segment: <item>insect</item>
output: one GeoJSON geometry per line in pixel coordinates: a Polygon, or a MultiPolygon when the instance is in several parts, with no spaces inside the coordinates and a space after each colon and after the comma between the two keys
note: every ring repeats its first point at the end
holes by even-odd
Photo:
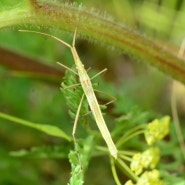
{"type": "MultiPolygon", "coordinates": [[[[76,74],[78,74],[80,83],[84,92],[83,96],[82,97],[77,111],[72,134],[74,139],[74,137],[77,123],[81,105],[84,98],[84,93],[86,97],[91,110],[98,127],[108,147],[110,153],[116,160],[117,158],[118,152],[116,147],[112,139],[109,131],[107,127],[104,119],[99,105],[92,86],[91,80],[87,73],[87,72],[84,67],[84,66],[79,57],[75,47],[75,42],[77,29],[76,27],[73,37],[72,45],[71,45],[64,41],[52,35],[45,33],[35,31],[27,30],[20,30],[18,31],[26,32],[30,32],[39,34],[47,36],[52,38],[58,41],[69,48],[70,48],[72,55],[73,56],[77,71],[77,73],[74,71],[68,68],[66,68],[72,71],[76,74]]],[[[61,66],[65,67],[63,64],[59,63],[61,66]]],[[[93,78],[96,76],[97,76],[96,74],[93,78]]]]}

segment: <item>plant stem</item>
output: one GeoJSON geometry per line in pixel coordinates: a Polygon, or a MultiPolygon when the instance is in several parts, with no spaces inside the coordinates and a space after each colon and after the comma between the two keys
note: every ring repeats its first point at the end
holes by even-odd
{"type": "Polygon", "coordinates": [[[74,32],[76,26],[78,29],[78,34],[97,40],[105,43],[120,49],[132,55],[136,58],[142,60],[178,80],[185,83],[185,62],[181,59],[177,59],[176,54],[178,49],[176,48],[173,52],[169,45],[164,47],[164,44],[160,42],[156,42],[155,40],[149,39],[122,25],[115,23],[110,17],[106,16],[101,16],[93,9],[86,8],[81,6],[75,6],[71,4],[53,3],[45,1],[41,1],[33,0],[28,1],[24,0],[26,6],[17,7],[11,10],[5,11],[0,14],[0,28],[6,27],[17,26],[33,26],[45,28],[53,28],[57,29],[70,31],[74,32]]]}

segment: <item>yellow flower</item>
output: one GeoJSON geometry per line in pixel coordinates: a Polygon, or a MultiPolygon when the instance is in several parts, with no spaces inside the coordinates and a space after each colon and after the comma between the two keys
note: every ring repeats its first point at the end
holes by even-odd
{"type": "Polygon", "coordinates": [[[154,169],[160,158],[160,151],[158,147],[153,147],[149,149],[142,153],[141,157],[142,159],[141,158],[142,162],[141,160],[142,165],[144,168],[148,168],[151,167],[149,168],[154,169]]]}
{"type": "Polygon", "coordinates": [[[149,168],[154,169],[160,158],[159,154],[160,152],[159,148],[157,147],[153,147],[147,150],[142,153],[137,153],[133,156],[130,166],[131,170],[137,175],[139,175],[141,172],[142,174],[143,168],[149,168]]]}
{"type": "Polygon", "coordinates": [[[134,183],[130,180],[129,180],[123,185],[134,185],[134,183]]]}
{"type": "Polygon", "coordinates": [[[139,178],[136,185],[162,185],[164,184],[162,180],[160,180],[160,175],[158,170],[155,169],[151,171],[147,171],[142,174],[140,178],[139,176],[139,178]]]}
{"type": "Polygon", "coordinates": [[[137,153],[133,156],[130,166],[131,170],[137,175],[138,175],[143,171],[142,158],[141,153],[137,153]]]}
{"type": "Polygon", "coordinates": [[[156,119],[149,123],[146,127],[145,134],[145,138],[147,142],[148,145],[152,145],[156,140],[160,140],[164,138],[169,132],[169,128],[170,118],[169,116],[166,116],[162,118],[159,120],[160,119],[156,119]]]}

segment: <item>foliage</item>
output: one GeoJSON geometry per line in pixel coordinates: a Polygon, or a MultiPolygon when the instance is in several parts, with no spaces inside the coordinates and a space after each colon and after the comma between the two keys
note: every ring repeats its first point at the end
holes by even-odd
{"type": "Polygon", "coordinates": [[[79,154],[78,151],[71,151],[69,154],[69,160],[71,164],[72,171],[71,173],[71,177],[69,183],[69,185],[75,185],[77,184],[82,185],[84,182],[84,178],[85,172],[87,169],[90,158],[90,154],[92,153],[93,145],[93,138],[94,137],[90,136],[85,140],[83,142],[85,143],[82,143],[82,147],[78,149],[80,152],[79,154]]]}
{"type": "MultiPolygon", "coordinates": [[[[173,0],[159,4],[147,1],[116,1],[104,3],[79,1],[75,3],[64,3],[60,1],[38,0],[40,1],[30,0],[12,1],[2,0],[0,4],[0,25],[1,29],[0,38],[1,45],[23,53],[43,59],[50,66],[59,69],[59,66],[53,64],[49,61],[65,61],[73,64],[72,58],[69,51],[50,39],[29,33],[17,33],[17,29],[40,29],[58,36],[68,42],[71,38],[58,30],[74,32],[74,27],[78,27],[77,35],[95,42],[93,46],[86,45],[85,41],[79,41],[78,50],[83,62],[93,68],[88,73],[91,78],[98,70],[95,66],[109,67],[107,74],[96,78],[97,83],[92,82],[94,88],[102,89],[107,94],[114,96],[117,100],[104,108],[104,118],[119,151],[117,161],[111,157],[93,118],[85,98],[82,105],[75,137],[76,143],[72,139],[71,134],[76,113],[83,93],[81,86],[74,86],[78,83],[78,76],[67,70],[63,79],[57,74],[52,75],[48,73],[47,78],[51,80],[43,81],[43,73],[34,70],[40,67],[33,68],[31,73],[24,71],[26,64],[21,70],[11,65],[19,62],[18,58],[13,58],[13,63],[8,65],[8,58],[4,61],[4,52],[0,57],[1,66],[0,71],[1,84],[0,93],[1,100],[0,107],[1,126],[0,131],[0,184],[36,184],[51,185],[68,184],[72,185],[81,184],[122,184],[131,185],[135,184],[158,185],[165,184],[181,185],[185,184],[184,159],[175,130],[173,117],[170,111],[169,79],[157,71],[143,65],[140,61],[144,61],[180,81],[185,83],[185,62],[177,57],[178,47],[169,42],[181,43],[183,36],[183,31],[179,28],[184,26],[184,5],[177,1],[173,0]],[[108,46],[108,52],[96,45],[95,41],[108,46]],[[105,9],[115,15],[115,20],[106,14],[101,14],[105,9]],[[114,50],[110,50],[111,47],[125,51],[121,56],[114,50]],[[93,5],[101,8],[100,12],[95,8],[89,8],[93,5]],[[61,92],[59,91],[59,82],[61,82],[61,92]],[[127,26],[123,25],[119,22],[125,22],[127,26]],[[109,156],[110,164],[107,164],[109,156]],[[137,62],[133,63],[136,58],[137,62]],[[112,171],[112,175],[108,174],[112,171]]],[[[179,105],[180,120],[184,121],[183,103],[185,97],[181,96],[179,105]]],[[[96,93],[100,104],[106,104],[107,100],[104,95],[96,93]]]]}

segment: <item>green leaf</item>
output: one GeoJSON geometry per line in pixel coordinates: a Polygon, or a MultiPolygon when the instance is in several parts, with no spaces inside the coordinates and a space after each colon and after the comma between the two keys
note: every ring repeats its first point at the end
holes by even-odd
{"type": "Polygon", "coordinates": [[[92,136],[88,136],[87,138],[80,143],[80,147],[79,145],[77,146],[75,151],[71,151],[69,154],[69,160],[71,164],[72,171],[71,173],[71,177],[68,185],[83,185],[84,183],[84,176],[88,166],[90,159],[91,153],[94,147],[93,137],[92,136]]]}
{"type": "Polygon", "coordinates": [[[81,166],[78,160],[79,160],[78,157],[78,152],[76,151],[70,151],[69,155],[69,159],[71,164],[72,171],[71,173],[71,177],[68,185],[83,185],[84,181],[83,179],[83,175],[82,171],[81,166]]]}
{"type": "Polygon", "coordinates": [[[162,177],[163,178],[164,178],[167,185],[172,185],[170,184],[177,185],[185,185],[185,177],[184,179],[185,176],[184,175],[181,177],[177,175],[172,175],[172,173],[169,173],[165,171],[161,171],[162,177]]]}
{"type": "Polygon", "coordinates": [[[33,128],[34,128],[41,131],[47,133],[45,134],[51,135],[56,137],[60,137],[65,139],[69,141],[71,141],[71,137],[66,134],[66,133],[56,126],[44,124],[35,123],[25,120],[9,115],[4,113],[0,112],[0,117],[7,120],[23,125],[33,128]]]}
{"type": "Polygon", "coordinates": [[[10,152],[10,155],[14,157],[23,157],[40,158],[66,158],[68,154],[69,148],[69,146],[64,145],[60,146],[54,145],[56,146],[47,146],[37,147],[33,147],[29,150],[27,150],[23,149],[18,151],[14,151],[10,152]]]}
{"type": "MultiPolygon", "coordinates": [[[[64,78],[62,83],[61,84],[61,90],[67,102],[68,107],[70,108],[69,113],[72,119],[75,119],[76,113],[81,99],[83,94],[83,90],[81,86],[81,85],[65,89],[67,87],[69,87],[79,83],[77,79],[78,77],[72,72],[68,70],[66,70],[64,78]]],[[[80,111],[80,115],[83,115],[89,112],[88,103],[86,98],[84,98],[80,111]]],[[[81,121],[85,121],[84,117],[80,117],[81,121]]],[[[74,67],[71,69],[75,69],[74,67]]]]}

